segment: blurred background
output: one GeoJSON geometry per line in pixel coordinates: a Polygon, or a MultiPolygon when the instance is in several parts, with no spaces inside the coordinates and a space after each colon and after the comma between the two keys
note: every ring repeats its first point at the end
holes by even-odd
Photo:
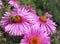
{"type": "MultiPolygon", "coordinates": [[[[51,35],[51,44],[60,44],[60,0],[17,0],[21,5],[25,5],[30,6],[35,9],[37,14],[41,16],[42,15],[46,12],[48,12],[54,16],[52,17],[54,22],[56,22],[57,26],[58,24],[57,29],[57,33],[53,35],[51,35]]],[[[3,28],[0,27],[0,44],[19,44],[20,40],[22,37],[23,36],[17,36],[19,37],[13,36],[11,36],[5,32],[4,32],[3,28]]],[[[9,11],[13,8],[11,6],[7,4],[6,0],[2,0],[3,4],[2,10],[1,8],[0,11],[0,20],[3,15],[5,11],[9,11]]]]}

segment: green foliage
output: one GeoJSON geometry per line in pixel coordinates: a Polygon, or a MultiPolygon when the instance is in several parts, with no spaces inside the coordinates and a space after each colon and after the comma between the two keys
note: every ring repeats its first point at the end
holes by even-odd
{"type": "MultiPolygon", "coordinates": [[[[57,28],[57,33],[56,34],[51,36],[51,44],[60,44],[60,0],[17,0],[20,4],[24,5],[31,6],[35,9],[37,14],[41,16],[42,15],[46,12],[48,12],[52,14],[53,15],[53,19],[57,24],[58,25],[57,28]]],[[[1,42],[0,44],[18,44],[19,43],[19,39],[22,39],[19,37],[12,37],[7,34],[4,34],[4,38],[0,38],[0,42],[1,42]],[[4,42],[2,42],[2,41],[3,41],[4,42]]],[[[10,5],[6,4],[6,1],[4,0],[3,1],[4,4],[3,7],[0,11],[0,18],[1,20],[1,16],[4,14],[5,11],[10,11],[11,8],[10,5]]]]}

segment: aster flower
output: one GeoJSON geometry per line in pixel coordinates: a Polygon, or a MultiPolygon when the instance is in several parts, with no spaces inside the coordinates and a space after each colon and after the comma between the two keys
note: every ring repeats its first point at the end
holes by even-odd
{"type": "Polygon", "coordinates": [[[9,4],[14,7],[17,8],[21,7],[20,6],[19,3],[15,0],[8,0],[8,4],[9,4]]]}
{"type": "Polygon", "coordinates": [[[2,8],[2,4],[3,5],[1,0],[0,1],[0,9],[2,8]]]}
{"type": "Polygon", "coordinates": [[[15,0],[9,0],[8,3],[15,8],[18,8],[16,9],[20,8],[24,8],[30,12],[35,13],[37,13],[35,11],[31,6],[21,5],[15,0]]]}
{"type": "Polygon", "coordinates": [[[28,11],[24,8],[20,9],[15,9],[15,10],[10,12],[6,12],[4,15],[4,17],[2,17],[1,21],[1,25],[4,29],[5,27],[5,32],[9,33],[11,35],[21,35],[25,33],[29,33],[27,32],[31,29],[30,25],[33,25],[34,22],[33,21],[35,17],[36,16],[32,13],[28,11]],[[32,24],[32,22],[33,22],[33,23],[32,24]]]}
{"type": "Polygon", "coordinates": [[[46,12],[44,16],[39,16],[41,17],[38,16],[35,21],[37,22],[33,25],[35,26],[31,26],[36,29],[39,28],[38,30],[44,30],[42,31],[48,34],[48,35],[51,34],[55,34],[56,32],[56,26],[57,26],[55,22],[53,22],[50,18],[53,16],[51,14],[47,13],[46,12]]]}
{"type": "Polygon", "coordinates": [[[50,38],[46,33],[42,33],[42,31],[33,30],[29,32],[30,33],[25,34],[23,38],[20,43],[21,44],[50,44],[50,38]]]}

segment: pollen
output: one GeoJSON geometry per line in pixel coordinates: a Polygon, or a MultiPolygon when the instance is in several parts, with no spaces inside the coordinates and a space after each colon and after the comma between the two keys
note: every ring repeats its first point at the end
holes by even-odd
{"type": "Polygon", "coordinates": [[[19,23],[23,21],[22,20],[21,16],[15,15],[17,16],[12,16],[12,15],[8,18],[12,21],[11,22],[15,23],[19,23]]]}
{"type": "Polygon", "coordinates": [[[40,44],[40,40],[39,37],[31,37],[29,43],[30,44],[40,44]]]}
{"type": "Polygon", "coordinates": [[[42,16],[38,19],[43,23],[46,23],[47,19],[46,17],[42,16]]]}

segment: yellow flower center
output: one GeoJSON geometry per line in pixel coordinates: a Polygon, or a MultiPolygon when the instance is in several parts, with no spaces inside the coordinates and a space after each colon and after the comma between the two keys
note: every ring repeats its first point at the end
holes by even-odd
{"type": "Polygon", "coordinates": [[[38,19],[42,22],[45,23],[46,23],[47,19],[46,17],[42,16],[38,19]]]}
{"type": "Polygon", "coordinates": [[[40,44],[40,40],[39,37],[31,37],[29,43],[30,44],[40,44]]]}
{"type": "Polygon", "coordinates": [[[9,18],[13,23],[20,23],[22,20],[21,16],[15,15],[17,16],[14,16],[10,15],[9,18]]]}

